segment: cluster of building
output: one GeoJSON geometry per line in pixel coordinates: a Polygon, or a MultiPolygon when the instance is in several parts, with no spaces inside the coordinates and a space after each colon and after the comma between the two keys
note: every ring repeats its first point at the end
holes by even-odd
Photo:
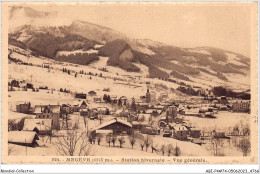
{"type": "MultiPolygon", "coordinates": [[[[136,99],[133,98],[129,99],[124,96],[118,97],[114,95],[109,96],[111,105],[121,102],[121,107],[114,110],[102,106],[89,109],[87,101],[87,95],[82,93],[79,93],[75,95],[76,100],[71,104],[53,105],[36,105],[33,112],[30,103],[17,104],[16,108],[17,112],[26,113],[32,112],[36,115],[35,119],[25,119],[23,131],[26,134],[31,131],[36,132],[36,135],[47,135],[51,134],[52,130],[57,130],[61,129],[61,122],[65,115],[71,114],[75,114],[86,117],[93,120],[98,118],[99,115],[108,115],[113,116],[113,119],[103,123],[91,130],[92,135],[113,133],[114,134],[131,134],[132,131],[139,131],[144,134],[160,135],[166,137],[171,137],[183,141],[191,140],[193,142],[199,144],[201,143],[200,139],[205,139],[205,137],[219,136],[220,133],[201,133],[201,130],[195,128],[187,125],[187,123],[180,118],[179,115],[190,116],[196,116],[213,117],[218,111],[227,110],[232,110],[235,112],[248,112],[250,109],[250,101],[238,101],[230,102],[227,98],[222,97],[215,101],[214,100],[210,103],[205,103],[205,101],[192,99],[184,100],[164,100],[158,101],[156,98],[156,93],[147,89],[146,94],[136,99]]],[[[95,91],[90,91],[88,95],[92,97],[94,102],[104,103],[103,97],[97,96],[95,91]]],[[[35,137],[29,139],[34,141],[24,140],[28,143],[29,141],[33,147],[37,138],[35,137]]],[[[161,94],[160,98],[167,98],[167,94],[161,94]]],[[[17,143],[23,144],[25,141],[17,143]]],[[[20,133],[15,132],[15,135],[20,133]]],[[[10,142],[15,140],[10,139],[10,142]]],[[[31,133],[29,137],[33,136],[31,133]]]]}

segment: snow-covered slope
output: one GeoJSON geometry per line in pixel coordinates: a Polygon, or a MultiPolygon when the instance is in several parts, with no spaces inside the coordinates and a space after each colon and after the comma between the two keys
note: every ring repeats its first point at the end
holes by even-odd
{"type": "MultiPolygon", "coordinates": [[[[32,50],[39,55],[62,61],[71,62],[76,63],[70,60],[70,55],[77,54],[93,54],[86,63],[80,62],[83,58],[76,62],[79,64],[91,64],[100,61],[104,63],[103,59],[98,60],[97,56],[108,57],[106,64],[122,71],[134,72],[143,76],[148,76],[154,78],[174,78],[180,81],[185,81],[185,83],[204,83],[210,86],[220,83],[230,87],[235,86],[239,88],[248,88],[250,80],[250,59],[242,55],[228,51],[210,47],[184,48],[177,47],[146,39],[132,39],[121,33],[112,29],[83,21],[71,21],[66,23],[62,22],[56,22],[58,19],[55,13],[43,12],[39,12],[30,8],[24,7],[12,7],[9,15],[10,25],[15,24],[20,25],[15,28],[12,26],[9,32],[9,37],[11,45],[15,45],[21,47],[32,50]],[[66,56],[68,57],[57,59],[57,56],[66,56]],[[240,79],[239,83],[234,81],[235,78],[240,79]],[[46,22],[41,22],[43,20],[46,22]]],[[[68,19],[62,19],[64,22],[68,19]]]]}

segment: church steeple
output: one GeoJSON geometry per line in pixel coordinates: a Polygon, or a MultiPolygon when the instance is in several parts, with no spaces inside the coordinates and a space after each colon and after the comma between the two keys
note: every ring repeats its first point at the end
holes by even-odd
{"type": "Polygon", "coordinates": [[[150,95],[149,88],[147,88],[146,98],[146,102],[149,103],[150,103],[150,95]]]}

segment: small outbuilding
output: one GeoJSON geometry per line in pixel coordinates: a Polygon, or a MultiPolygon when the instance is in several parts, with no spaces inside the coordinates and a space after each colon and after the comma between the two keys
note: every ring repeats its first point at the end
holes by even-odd
{"type": "Polygon", "coordinates": [[[8,133],[8,143],[10,143],[20,145],[28,146],[33,147],[38,146],[37,140],[39,140],[39,138],[36,132],[32,131],[11,131],[9,132],[8,133]]]}

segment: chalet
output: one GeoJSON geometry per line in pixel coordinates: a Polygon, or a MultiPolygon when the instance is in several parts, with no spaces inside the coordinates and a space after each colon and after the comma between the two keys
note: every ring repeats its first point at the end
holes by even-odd
{"type": "Polygon", "coordinates": [[[201,132],[201,139],[204,140],[209,140],[213,138],[214,137],[213,132],[203,132],[205,131],[201,132]]]}
{"type": "Polygon", "coordinates": [[[185,111],[184,109],[184,115],[187,116],[199,116],[202,114],[200,114],[198,109],[189,109],[191,110],[186,109],[185,111]]]}
{"type": "Polygon", "coordinates": [[[16,144],[21,145],[33,147],[38,146],[37,140],[39,140],[39,138],[36,132],[32,131],[12,131],[8,132],[8,143],[16,144]]]}
{"type": "Polygon", "coordinates": [[[59,129],[59,119],[61,116],[61,109],[60,105],[36,105],[35,108],[36,119],[52,119],[52,128],[55,129],[59,129]]]}
{"type": "Polygon", "coordinates": [[[42,66],[44,68],[50,68],[50,63],[43,63],[42,66]]]}
{"type": "Polygon", "coordinates": [[[95,96],[94,98],[93,96],[93,101],[97,103],[101,103],[102,101],[102,97],[100,96],[95,96]]]}
{"type": "Polygon", "coordinates": [[[80,93],[76,93],[75,96],[75,98],[84,99],[86,99],[86,94],[80,93]]]}
{"type": "Polygon", "coordinates": [[[44,135],[48,135],[52,130],[52,119],[26,119],[25,118],[24,123],[23,131],[34,131],[38,134],[44,135]]]}
{"type": "Polygon", "coordinates": [[[90,96],[95,96],[97,93],[96,92],[92,90],[93,91],[89,91],[88,94],[90,96]]]}
{"type": "Polygon", "coordinates": [[[88,116],[90,111],[88,110],[90,109],[85,108],[87,109],[80,109],[80,116],[88,116]]]}
{"type": "Polygon", "coordinates": [[[62,113],[72,113],[72,106],[69,104],[62,104],[61,109],[62,113]]]}
{"type": "Polygon", "coordinates": [[[120,97],[119,100],[121,100],[122,105],[126,105],[127,103],[127,98],[124,96],[120,97]]]}
{"type": "Polygon", "coordinates": [[[117,103],[118,99],[116,95],[111,95],[110,98],[111,103],[117,103]]]}
{"type": "Polygon", "coordinates": [[[161,110],[165,107],[160,104],[156,104],[158,105],[154,105],[153,108],[154,109],[161,110]]]}
{"type": "Polygon", "coordinates": [[[207,112],[203,114],[205,115],[203,116],[210,118],[217,118],[214,116],[214,112],[207,112]]]}
{"type": "Polygon", "coordinates": [[[182,140],[187,140],[188,130],[185,126],[174,126],[173,129],[173,136],[175,139],[182,140]]]}
{"type": "Polygon", "coordinates": [[[79,101],[74,101],[72,105],[72,111],[74,112],[78,112],[82,109],[86,109],[87,107],[87,105],[85,101],[83,100],[77,100],[79,101]]]}
{"type": "Polygon", "coordinates": [[[193,128],[190,128],[189,131],[190,136],[193,138],[200,138],[200,134],[201,130],[193,128]]]}
{"type": "Polygon", "coordinates": [[[47,90],[48,88],[48,86],[39,86],[39,89],[43,89],[47,90]]]}
{"type": "Polygon", "coordinates": [[[108,115],[109,113],[109,109],[106,107],[98,107],[97,110],[98,114],[104,115],[108,115]]]}
{"type": "Polygon", "coordinates": [[[94,135],[104,132],[109,133],[116,134],[114,135],[126,134],[130,135],[131,133],[132,125],[128,122],[115,118],[111,120],[103,123],[91,131],[91,134],[94,135]]]}
{"type": "Polygon", "coordinates": [[[223,111],[227,111],[228,109],[229,108],[225,105],[221,105],[219,108],[219,110],[223,111]]]}
{"type": "Polygon", "coordinates": [[[27,113],[25,114],[29,113],[31,106],[30,101],[29,103],[25,103],[16,105],[16,111],[20,113],[27,113]]]}

